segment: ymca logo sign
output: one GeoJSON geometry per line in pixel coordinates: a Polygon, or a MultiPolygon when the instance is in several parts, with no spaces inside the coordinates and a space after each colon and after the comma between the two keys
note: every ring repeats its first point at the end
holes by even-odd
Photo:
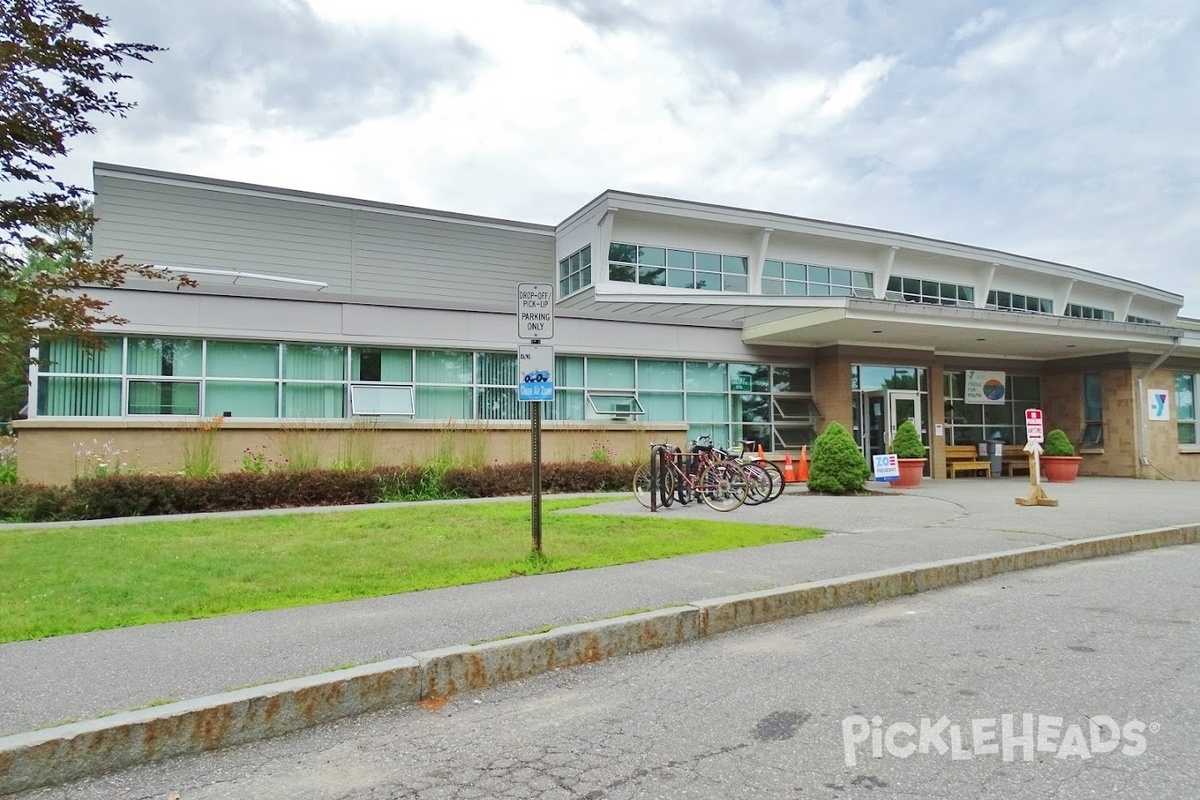
{"type": "Polygon", "coordinates": [[[1170,418],[1168,400],[1168,393],[1163,390],[1152,389],[1148,391],[1147,401],[1148,405],[1148,416],[1151,421],[1169,421],[1170,418]]]}

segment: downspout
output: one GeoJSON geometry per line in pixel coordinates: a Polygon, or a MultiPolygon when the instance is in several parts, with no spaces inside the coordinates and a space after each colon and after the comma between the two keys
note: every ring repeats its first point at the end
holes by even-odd
{"type": "Polygon", "coordinates": [[[1138,426],[1136,430],[1138,442],[1138,455],[1137,472],[1140,473],[1142,468],[1149,465],[1147,450],[1148,426],[1148,415],[1147,400],[1144,386],[1146,378],[1172,355],[1182,342],[1182,336],[1176,336],[1171,346],[1144,370],[1136,379],[1136,389],[1135,406],[1138,410],[1138,426]]]}

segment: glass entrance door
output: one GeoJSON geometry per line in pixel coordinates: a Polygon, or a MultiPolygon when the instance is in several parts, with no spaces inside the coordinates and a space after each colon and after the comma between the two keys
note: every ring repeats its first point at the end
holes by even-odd
{"type": "Polygon", "coordinates": [[[897,427],[906,420],[912,419],[923,441],[927,441],[926,434],[922,418],[920,396],[919,392],[902,390],[887,390],[887,432],[886,443],[890,443],[894,437],[897,427]]]}

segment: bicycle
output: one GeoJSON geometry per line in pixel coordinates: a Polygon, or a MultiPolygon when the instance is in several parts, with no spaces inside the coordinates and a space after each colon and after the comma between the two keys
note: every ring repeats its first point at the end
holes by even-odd
{"type": "Polygon", "coordinates": [[[659,445],[652,449],[652,463],[641,465],[635,472],[633,486],[635,496],[642,505],[650,507],[651,492],[657,487],[659,503],[668,508],[676,498],[685,503],[696,497],[714,510],[728,512],[740,507],[746,500],[748,492],[747,479],[742,464],[732,460],[715,458],[702,442],[704,436],[693,445],[693,451],[685,454],[678,449],[659,445]],[[653,468],[653,459],[659,460],[659,470],[653,468]],[[657,476],[658,486],[653,485],[657,476]]]}

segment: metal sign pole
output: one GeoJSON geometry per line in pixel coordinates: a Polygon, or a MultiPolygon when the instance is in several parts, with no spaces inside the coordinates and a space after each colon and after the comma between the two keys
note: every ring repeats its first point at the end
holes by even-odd
{"type": "Polygon", "coordinates": [[[531,510],[532,530],[532,547],[534,554],[542,556],[541,485],[540,463],[541,457],[541,401],[533,401],[531,405],[531,449],[532,471],[532,506],[531,510]]]}

